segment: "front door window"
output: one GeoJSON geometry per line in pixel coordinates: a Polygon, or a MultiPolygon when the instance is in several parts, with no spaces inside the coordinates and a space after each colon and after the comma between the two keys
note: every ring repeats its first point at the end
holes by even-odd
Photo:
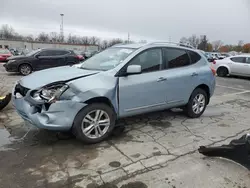
{"type": "Polygon", "coordinates": [[[129,65],[141,65],[142,71],[142,73],[144,73],[156,71],[160,70],[162,63],[162,55],[161,49],[149,49],[151,50],[147,50],[136,56],[135,58],[130,61],[129,65]]]}

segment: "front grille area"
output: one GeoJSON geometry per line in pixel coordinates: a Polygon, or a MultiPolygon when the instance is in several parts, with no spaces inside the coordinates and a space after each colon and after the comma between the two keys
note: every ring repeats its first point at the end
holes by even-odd
{"type": "Polygon", "coordinates": [[[20,84],[18,83],[15,87],[15,89],[14,94],[19,93],[23,96],[26,96],[27,93],[30,89],[24,87],[20,84]]]}

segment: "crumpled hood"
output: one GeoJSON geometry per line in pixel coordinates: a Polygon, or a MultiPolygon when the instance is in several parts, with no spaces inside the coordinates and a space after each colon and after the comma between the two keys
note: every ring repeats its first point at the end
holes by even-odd
{"type": "Polygon", "coordinates": [[[31,89],[36,89],[43,86],[54,82],[71,80],[76,79],[82,77],[89,76],[100,72],[101,71],[90,70],[80,69],[76,67],[72,66],[62,66],[64,67],[59,67],[47,69],[40,71],[35,72],[29,75],[24,77],[20,80],[20,84],[25,87],[31,89]]]}

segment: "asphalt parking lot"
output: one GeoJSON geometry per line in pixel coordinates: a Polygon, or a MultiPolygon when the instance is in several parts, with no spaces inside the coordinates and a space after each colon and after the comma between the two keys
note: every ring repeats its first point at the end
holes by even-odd
{"type": "MultiPolygon", "coordinates": [[[[230,77],[231,78],[217,78],[217,84],[215,93],[206,111],[202,117],[197,119],[187,119],[180,110],[176,109],[153,113],[126,119],[118,122],[127,126],[124,133],[112,137],[107,141],[94,145],[86,145],[67,135],[39,130],[21,119],[10,105],[0,113],[0,187],[20,188],[41,187],[79,188],[83,187],[92,188],[102,187],[123,188],[176,188],[181,187],[192,188],[196,187],[211,188],[231,187],[244,188],[250,187],[250,172],[243,167],[230,161],[219,158],[207,158],[197,152],[198,147],[202,145],[221,145],[250,132],[249,118],[250,108],[250,79],[230,77]]],[[[0,64],[0,95],[5,94],[11,90],[16,80],[21,79],[20,75],[6,73],[0,64]]]]}

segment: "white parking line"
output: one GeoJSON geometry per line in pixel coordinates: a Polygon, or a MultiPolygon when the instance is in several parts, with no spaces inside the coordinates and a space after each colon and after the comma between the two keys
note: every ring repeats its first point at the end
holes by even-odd
{"type": "MultiPolygon", "coordinates": [[[[220,96],[218,96],[218,97],[233,96],[233,95],[239,95],[239,94],[250,93],[250,90],[242,91],[242,92],[230,93],[230,94],[224,94],[224,95],[220,95],[220,96]]],[[[217,96],[216,97],[217,97],[217,96]]]]}
{"type": "Polygon", "coordinates": [[[248,91],[248,90],[237,88],[227,86],[219,85],[215,85],[219,87],[224,87],[225,88],[237,90],[242,91],[248,91]]]}

